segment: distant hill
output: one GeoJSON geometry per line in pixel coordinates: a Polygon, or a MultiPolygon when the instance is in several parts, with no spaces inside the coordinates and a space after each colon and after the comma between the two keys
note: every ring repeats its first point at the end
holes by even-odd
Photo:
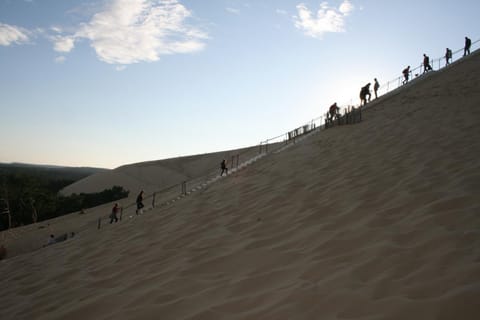
{"type": "Polygon", "coordinates": [[[33,175],[38,177],[42,177],[54,180],[72,180],[77,181],[93,174],[109,171],[110,169],[86,167],[70,167],[64,166],[42,165],[19,163],[0,163],[0,177],[9,174],[22,174],[33,175]]]}

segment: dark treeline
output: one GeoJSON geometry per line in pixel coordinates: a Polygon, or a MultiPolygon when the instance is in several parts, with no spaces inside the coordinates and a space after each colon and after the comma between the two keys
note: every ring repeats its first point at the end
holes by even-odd
{"type": "Polygon", "coordinates": [[[98,193],[84,194],[73,194],[69,196],[64,196],[57,194],[61,189],[93,173],[98,172],[104,169],[83,168],[43,167],[18,165],[0,165],[0,230],[8,229],[9,223],[8,207],[11,218],[11,227],[15,227],[45,220],[96,206],[127,197],[129,193],[120,186],[116,186],[98,193]]]}

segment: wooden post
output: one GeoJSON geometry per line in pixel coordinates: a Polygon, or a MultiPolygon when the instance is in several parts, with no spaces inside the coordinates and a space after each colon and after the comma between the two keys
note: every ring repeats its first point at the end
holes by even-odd
{"type": "Polygon", "coordinates": [[[238,168],[239,164],[239,154],[237,154],[236,157],[236,168],[238,168]]]}
{"type": "Polygon", "coordinates": [[[234,166],[234,156],[231,156],[231,164],[230,168],[233,168],[234,166]]]}
{"type": "Polygon", "coordinates": [[[152,203],[152,207],[155,208],[155,201],[156,193],[154,193],[153,196],[152,203]]]}
{"type": "Polygon", "coordinates": [[[120,216],[119,220],[122,221],[123,213],[123,207],[121,207],[120,210],[120,216]]]}
{"type": "Polygon", "coordinates": [[[184,195],[186,195],[187,191],[186,193],[186,181],[183,181],[181,186],[182,188],[181,194],[184,195]]]}
{"type": "Polygon", "coordinates": [[[101,227],[101,218],[99,218],[98,221],[97,229],[100,229],[101,227]]]}

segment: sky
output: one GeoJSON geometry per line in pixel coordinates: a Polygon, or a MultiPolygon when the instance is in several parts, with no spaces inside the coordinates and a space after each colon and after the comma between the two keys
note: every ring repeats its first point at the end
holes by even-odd
{"type": "Polygon", "coordinates": [[[432,58],[442,57],[447,46],[455,50],[463,47],[465,35],[475,41],[480,39],[480,1],[410,0],[399,1],[363,0],[187,0],[0,0],[0,163],[16,162],[53,165],[113,168],[126,164],[227,150],[256,145],[265,140],[285,133],[322,115],[333,102],[357,104],[359,88],[376,77],[381,84],[400,76],[405,65],[419,66],[425,52],[432,58]]]}

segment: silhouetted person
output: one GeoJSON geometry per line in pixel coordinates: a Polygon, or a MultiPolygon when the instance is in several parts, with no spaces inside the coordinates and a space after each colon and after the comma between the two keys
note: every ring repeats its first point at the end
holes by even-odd
{"type": "Polygon", "coordinates": [[[114,208],[113,206],[112,211],[110,215],[110,224],[118,222],[118,214],[120,210],[118,203],[115,203],[114,208]]]}
{"type": "Polygon", "coordinates": [[[221,163],[221,176],[223,176],[223,173],[227,173],[225,174],[228,175],[228,168],[227,168],[225,159],[223,159],[221,163]]]}
{"type": "Polygon", "coordinates": [[[361,104],[361,105],[365,105],[367,102],[367,98],[369,103],[371,99],[370,87],[371,83],[368,83],[368,84],[361,88],[360,94],[361,104]],[[368,95],[368,99],[367,97],[368,95]]]}
{"type": "Polygon", "coordinates": [[[144,191],[142,190],[139,194],[136,199],[136,203],[137,207],[136,214],[139,215],[137,214],[141,213],[141,209],[144,207],[143,202],[143,195],[144,191]]]}
{"type": "Polygon", "coordinates": [[[424,72],[422,73],[425,73],[432,70],[432,68],[430,64],[429,57],[425,54],[423,54],[424,59],[423,60],[424,72]]]}
{"type": "Polygon", "coordinates": [[[336,102],[329,107],[329,111],[327,117],[328,120],[331,121],[336,117],[338,116],[338,113],[339,107],[338,107],[336,102]]]}
{"type": "Polygon", "coordinates": [[[450,63],[451,58],[452,60],[452,53],[451,49],[447,48],[446,47],[445,57],[446,61],[446,65],[449,65],[450,63]]]}
{"type": "Polygon", "coordinates": [[[407,68],[405,68],[402,72],[404,76],[404,80],[403,80],[402,84],[406,84],[408,82],[409,78],[410,70],[410,66],[407,66],[407,68]]]}
{"type": "Polygon", "coordinates": [[[471,41],[472,40],[467,37],[465,37],[465,43],[464,52],[464,56],[467,56],[465,55],[470,54],[471,41]]]}
{"type": "Polygon", "coordinates": [[[377,79],[375,77],[374,79],[374,89],[375,99],[379,98],[378,97],[377,93],[380,86],[380,85],[377,79]]]}

